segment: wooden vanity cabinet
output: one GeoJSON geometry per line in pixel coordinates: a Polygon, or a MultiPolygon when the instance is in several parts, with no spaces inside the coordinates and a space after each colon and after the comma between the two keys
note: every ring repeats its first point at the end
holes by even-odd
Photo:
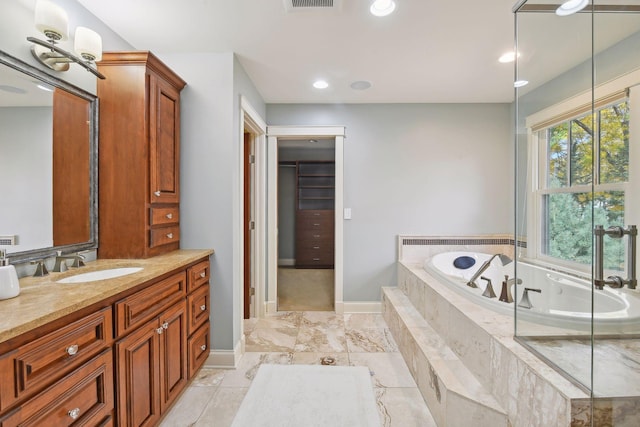
{"type": "Polygon", "coordinates": [[[208,258],[202,258],[131,291],[113,296],[88,308],[35,329],[17,338],[15,344],[6,344],[0,357],[0,427],[29,426],[156,426],[208,357],[210,347],[209,294],[210,264],[208,258]]]}
{"type": "Polygon", "coordinates": [[[128,426],[153,426],[187,384],[186,309],[184,300],[161,313],[155,318],[146,323],[132,333],[116,343],[117,362],[118,408],[119,425],[128,426]]]}
{"type": "Polygon", "coordinates": [[[178,249],[180,240],[179,211],[180,188],[179,181],[180,141],[180,92],[186,83],[149,51],[134,51],[130,52],[105,52],[97,68],[107,77],[97,83],[97,93],[100,103],[99,198],[99,221],[100,239],[98,253],[99,258],[146,258],[178,249]]]}

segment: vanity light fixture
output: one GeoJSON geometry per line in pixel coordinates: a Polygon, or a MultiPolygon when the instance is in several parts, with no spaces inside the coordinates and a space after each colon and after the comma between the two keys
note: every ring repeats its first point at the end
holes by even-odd
{"type": "Polygon", "coordinates": [[[372,4],[370,8],[370,13],[376,16],[382,17],[391,14],[395,9],[396,5],[393,0],[375,0],[372,4]]]}
{"type": "Polygon", "coordinates": [[[560,5],[556,10],[556,15],[561,16],[567,16],[578,12],[583,9],[588,5],[589,1],[587,0],[567,0],[560,5]]]}
{"type": "Polygon", "coordinates": [[[317,89],[324,89],[328,88],[329,84],[325,81],[323,80],[318,80],[313,83],[313,87],[317,89]]]}
{"type": "Polygon", "coordinates": [[[32,54],[39,62],[56,71],[68,71],[70,63],[75,62],[101,79],[106,78],[94,68],[95,61],[99,61],[102,57],[102,40],[98,33],[85,27],[76,27],[74,48],[79,57],[59,47],[56,43],[68,39],[68,17],[64,9],[47,0],[37,0],[35,10],[35,27],[46,36],[47,42],[34,37],[27,37],[28,41],[34,43],[31,49],[32,54]]]}

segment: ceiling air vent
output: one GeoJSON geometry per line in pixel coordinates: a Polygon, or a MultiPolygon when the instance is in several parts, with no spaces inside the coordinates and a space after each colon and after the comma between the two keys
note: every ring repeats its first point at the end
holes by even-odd
{"type": "Polygon", "coordinates": [[[342,0],[283,0],[284,2],[285,10],[288,12],[311,11],[326,10],[339,10],[341,6],[342,0]]]}

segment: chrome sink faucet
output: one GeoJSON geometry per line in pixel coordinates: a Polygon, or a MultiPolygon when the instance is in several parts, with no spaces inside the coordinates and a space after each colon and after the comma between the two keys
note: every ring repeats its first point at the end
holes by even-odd
{"type": "Polygon", "coordinates": [[[506,265],[512,261],[507,255],[501,254],[495,254],[481,265],[481,266],[467,283],[467,286],[474,288],[478,287],[475,282],[487,269],[491,263],[494,258],[499,257],[501,262],[503,266],[506,265]]]}
{"type": "Polygon", "coordinates": [[[57,272],[63,272],[67,270],[69,266],[67,263],[68,260],[72,260],[71,267],[76,268],[84,266],[84,257],[78,254],[72,255],[67,255],[63,256],[61,252],[62,251],[58,251],[55,261],[54,267],[52,271],[57,272]]]}

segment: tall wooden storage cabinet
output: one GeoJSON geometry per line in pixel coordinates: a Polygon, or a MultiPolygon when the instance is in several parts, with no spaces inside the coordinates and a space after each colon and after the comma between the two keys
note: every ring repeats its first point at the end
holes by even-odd
{"type": "Polygon", "coordinates": [[[296,201],[296,236],[295,240],[296,268],[334,268],[334,232],[335,172],[335,163],[327,161],[297,161],[296,201]]]}
{"type": "Polygon", "coordinates": [[[149,51],[135,51],[131,52],[105,52],[97,67],[107,78],[98,82],[97,93],[100,104],[99,174],[99,243],[98,254],[100,258],[145,258],[178,249],[180,236],[179,217],[180,92],[186,83],[149,51]]]}

